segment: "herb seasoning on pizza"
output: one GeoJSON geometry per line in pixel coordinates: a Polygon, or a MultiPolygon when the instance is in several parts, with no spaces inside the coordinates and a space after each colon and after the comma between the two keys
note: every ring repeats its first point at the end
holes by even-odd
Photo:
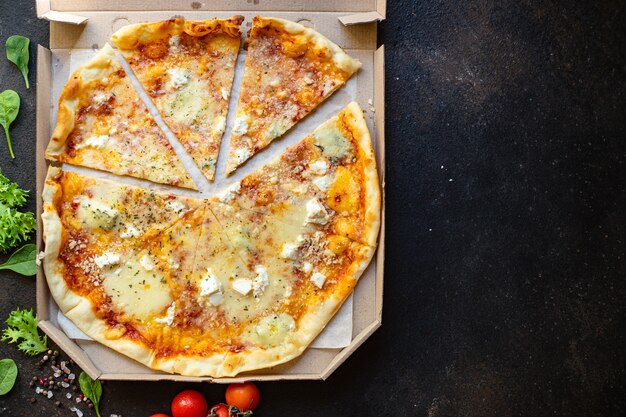
{"type": "Polygon", "coordinates": [[[226,119],[236,60],[240,46],[242,16],[235,16],[228,19],[218,19],[195,21],[178,18],[160,22],[144,23],[126,26],[116,32],[111,38],[113,43],[124,56],[158,109],[164,120],[178,138],[204,174],[209,180],[213,180],[221,139],[226,126],[226,119]]]}
{"type": "Polygon", "coordinates": [[[197,189],[171,146],[135,90],[111,47],[107,44],[94,58],[76,70],[62,92],[59,101],[57,124],[46,151],[46,158],[52,160],[149,180],[154,182],[197,189]]]}
{"type": "Polygon", "coordinates": [[[248,41],[248,48],[237,112],[231,135],[229,152],[226,169],[228,175],[247,160],[265,147],[273,140],[281,136],[295,124],[346,82],[360,67],[360,63],[346,54],[341,48],[316,31],[294,22],[281,19],[258,16],[253,19],[253,24],[248,41]]]}
{"type": "Polygon", "coordinates": [[[232,376],[239,373],[277,365],[298,357],[322,330],[349,295],[374,254],[380,219],[380,192],[370,137],[360,107],[354,102],[279,157],[210,200],[174,196],[74,174],[51,168],[44,188],[44,268],[51,292],[62,311],[84,332],[100,342],[155,369],[186,375],[232,376]]]}

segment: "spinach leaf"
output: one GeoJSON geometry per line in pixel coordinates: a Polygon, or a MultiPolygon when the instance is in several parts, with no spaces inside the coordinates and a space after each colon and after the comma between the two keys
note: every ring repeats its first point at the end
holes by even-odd
{"type": "Polygon", "coordinates": [[[12,159],[16,159],[15,158],[12,148],[9,132],[9,128],[11,124],[16,118],[18,114],[20,106],[20,99],[18,94],[12,90],[4,90],[0,95],[0,123],[4,128],[8,146],[12,159]]]}
{"type": "Polygon", "coordinates": [[[24,78],[27,88],[29,88],[28,72],[29,56],[29,47],[30,39],[19,35],[13,35],[6,39],[6,53],[8,60],[15,64],[21,72],[24,78]]]}
{"type": "Polygon", "coordinates": [[[8,393],[13,387],[15,383],[17,377],[18,371],[17,367],[15,363],[12,359],[2,359],[0,362],[0,395],[4,395],[8,393]]]}
{"type": "Polygon", "coordinates": [[[94,380],[85,373],[81,372],[79,379],[79,383],[81,390],[86,397],[93,403],[97,416],[100,417],[99,407],[99,403],[102,393],[102,388],[101,384],[99,380],[94,380]]]}
{"type": "Polygon", "coordinates": [[[8,269],[25,276],[32,276],[36,274],[37,268],[36,261],[37,255],[36,244],[26,244],[12,254],[8,260],[3,264],[0,265],[0,270],[8,269]]]}

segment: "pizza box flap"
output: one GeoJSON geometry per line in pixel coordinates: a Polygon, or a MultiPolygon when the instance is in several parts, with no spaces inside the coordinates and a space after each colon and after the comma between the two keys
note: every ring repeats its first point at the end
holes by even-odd
{"type": "Polygon", "coordinates": [[[350,25],[380,21],[385,19],[386,11],[386,0],[348,0],[342,1],[322,0],[213,0],[209,2],[173,0],[113,0],[104,2],[97,0],[37,0],[37,16],[50,21],[80,25],[86,22],[90,17],[80,12],[93,12],[114,11],[118,12],[147,11],[219,11],[230,10],[262,12],[288,11],[309,12],[337,12],[341,14],[338,18],[343,25],[350,25]]]}

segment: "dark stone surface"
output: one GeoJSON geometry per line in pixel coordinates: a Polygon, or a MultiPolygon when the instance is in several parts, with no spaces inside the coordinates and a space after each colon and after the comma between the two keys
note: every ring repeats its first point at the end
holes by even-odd
{"type": "MultiPolygon", "coordinates": [[[[258,416],[540,416],[625,415],[625,351],[626,203],[625,61],[624,2],[485,1],[389,1],[388,20],[381,25],[380,38],[387,46],[387,240],[384,324],[327,382],[264,382],[258,416]]],[[[222,399],[224,387],[198,384],[107,382],[102,407],[103,415],[145,416],[166,409],[173,395],[187,386],[202,390],[212,403],[222,399]]],[[[22,112],[12,130],[17,157],[16,162],[9,160],[3,137],[0,141],[0,165],[6,174],[26,188],[34,188],[34,89],[25,90],[21,77],[13,65],[0,58],[0,88],[15,88],[23,98],[22,112]]],[[[20,364],[20,377],[13,391],[0,399],[0,415],[15,416],[37,415],[66,416],[71,413],[42,399],[33,405],[26,401],[33,396],[28,384],[37,360],[26,358],[13,347],[0,342],[0,356],[13,358],[20,364]]],[[[0,41],[14,33],[26,34],[36,43],[47,45],[47,23],[35,20],[33,2],[16,2],[0,11],[0,41]]],[[[0,283],[0,317],[5,318],[14,307],[34,307],[34,281],[2,271],[0,283]]],[[[27,208],[34,210],[34,197],[27,208]]]]}

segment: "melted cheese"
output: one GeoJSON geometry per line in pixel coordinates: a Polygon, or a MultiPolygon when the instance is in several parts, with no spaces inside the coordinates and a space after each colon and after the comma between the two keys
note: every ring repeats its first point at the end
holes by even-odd
{"type": "Polygon", "coordinates": [[[154,270],[149,272],[144,269],[137,260],[130,260],[114,272],[104,274],[103,287],[107,295],[111,297],[113,304],[123,312],[139,319],[145,319],[160,313],[164,309],[172,303],[172,298],[164,276],[160,270],[154,270]]]}
{"type": "Polygon", "coordinates": [[[252,326],[246,333],[248,338],[254,343],[267,348],[277,346],[285,341],[285,340],[295,328],[295,322],[292,316],[285,313],[268,316],[260,320],[257,324],[252,326]]]}
{"type": "Polygon", "coordinates": [[[199,123],[205,123],[204,117],[210,113],[210,105],[212,101],[206,83],[200,80],[190,79],[188,83],[176,90],[174,99],[172,101],[163,103],[163,112],[167,115],[171,117],[176,121],[183,123],[191,123],[195,121],[199,123]]]}
{"type": "Polygon", "coordinates": [[[111,137],[108,135],[100,135],[98,136],[93,136],[88,138],[75,146],[75,149],[80,149],[85,147],[89,147],[99,149],[103,149],[111,137]]]}
{"type": "Polygon", "coordinates": [[[119,215],[119,211],[103,202],[95,198],[91,199],[84,197],[79,200],[79,206],[77,210],[77,216],[79,221],[89,228],[94,229],[99,228],[107,230],[112,228],[114,226],[119,215]]]}
{"type": "Polygon", "coordinates": [[[347,212],[352,213],[359,209],[359,193],[360,189],[359,185],[349,170],[343,166],[339,166],[335,173],[335,180],[327,194],[327,204],[334,210],[338,212],[347,212]]]}
{"type": "Polygon", "coordinates": [[[351,144],[335,126],[331,124],[332,125],[322,125],[311,134],[323,151],[322,152],[326,157],[334,159],[341,159],[348,155],[351,151],[351,144]]]}
{"type": "Polygon", "coordinates": [[[235,119],[234,124],[232,130],[233,134],[240,136],[246,134],[249,128],[248,117],[246,116],[240,116],[235,119]]]}

